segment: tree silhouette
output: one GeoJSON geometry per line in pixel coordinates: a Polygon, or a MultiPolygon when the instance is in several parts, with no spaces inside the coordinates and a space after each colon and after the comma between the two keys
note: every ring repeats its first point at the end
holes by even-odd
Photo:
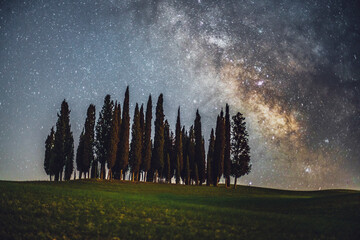
{"type": "Polygon", "coordinates": [[[81,179],[84,171],[83,161],[84,155],[84,128],[81,133],[79,138],[79,142],[76,154],[76,161],[77,171],[79,171],[79,179],[81,179]]]}
{"type": "Polygon", "coordinates": [[[93,163],[94,159],[94,132],[96,113],[95,105],[91,104],[90,104],[87,110],[87,116],[85,122],[85,130],[84,134],[83,153],[82,164],[83,168],[82,171],[89,176],[90,165],[93,163]]]}
{"type": "Polygon", "coordinates": [[[207,156],[207,186],[211,186],[209,185],[212,184],[212,168],[213,160],[214,150],[215,140],[214,135],[214,131],[212,128],[209,141],[209,144],[207,156]]]}
{"type": "Polygon", "coordinates": [[[113,103],[111,99],[110,95],[106,95],[104,100],[104,104],[100,113],[96,128],[96,151],[97,159],[100,164],[100,178],[105,180],[105,164],[109,161],[111,142],[112,119],[113,111],[113,103]]]}
{"type": "Polygon", "coordinates": [[[130,125],[129,104],[129,87],[127,87],[125,94],[123,106],[122,119],[120,135],[118,150],[118,161],[120,172],[120,179],[124,179],[125,181],[125,173],[127,169],[128,165],[129,155],[129,137],[130,125]]]}
{"type": "Polygon", "coordinates": [[[191,167],[190,165],[189,158],[188,145],[189,137],[185,129],[185,126],[183,126],[181,134],[182,136],[182,141],[183,149],[182,147],[183,157],[183,171],[181,172],[182,178],[185,184],[188,185],[190,182],[191,174],[190,176],[191,171],[191,167]]]}
{"type": "Polygon", "coordinates": [[[54,156],[54,148],[55,136],[54,127],[52,127],[50,133],[47,137],[46,141],[45,142],[45,152],[44,165],[44,169],[47,175],[49,175],[50,179],[51,182],[53,173],[52,168],[52,164],[54,156]]]}
{"type": "Polygon", "coordinates": [[[73,142],[74,142],[71,130],[70,119],[70,112],[68,104],[64,99],[61,105],[60,114],[58,114],[58,120],[56,124],[56,128],[54,146],[54,161],[53,168],[55,176],[55,181],[62,180],[62,176],[65,166],[65,174],[64,179],[69,180],[73,171],[74,146],[73,142]]]}
{"type": "Polygon", "coordinates": [[[231,149],[230,142],[230,135],[231,137],[230,130],[230,119],[229,106],[230,105],[226,104],[225,124],[225,138],[224,157],[224,171],[225,185],[226,187],[230,187],[230,180],[231,168],[230,149],[231,149]]]}
{"type": "Polygon", "coordinates": [[[108,167],[108,179],[112,179],[113,177],[113,166],[114,168],[116,162],[117,152],[119,140],[119,106],[116,101],[114,106],[112,116],[112,120],[110,136],[110,140],[109,155],[107,163],[108,167]]]}
{"type": "MultiPolygon", "coordinates": [[[[180,106],[178,109],[177,121],[176,122],[175,141],[175,151],[176,159],[179,159],[179,163],[180,165],[175,167],[176,169],[176,171],[180,171],[179,173],[180,175],[183,170],[183,139],[181,130],[180,113],[180,106]]],[[[176,178],[176,183],[177,185],[180,181],[180,179],[176,178]]]]}
{"type": "Polygon", "coordinates": [[[173,148],[172,140],[170,134],[170,128],[169,124],[167,120],[165,120],[164,127],[164,152],[163,150],[164,158],[164,165],[162,173],[162,177],[165,178],[166,182],[168,182],[171,178],[173,176],[170,176],[171,174],[170,155],[172,154],[173,148]],[[169,158],[169,162],[167,161],[168,156],[169,158]]]}
{"type": "Polygon", "coordinates": [[[213,175],[213,182],[214,186],[218,186],[219,181],[223,172],[224,157],[225,137],[225,123],[223,115],[223,111],[221,110],[220,116],[219,114],[217,118],[216,133],[215,144],[214,148],[213,165],[212,169],[213,175]]]}
{"type": "Polygon", "coordinates": [[[148,99],[146,111],[145,128],[144,138],[143,143],[143,153],[142,151],[143,158],[142,166],[141,168],[144,172],[144,181],[146,181],[147,177],[147,173],[149,170],[151,166],[151,156],[152,150],[151,135],[152,115],[152,101],[151,94],[148,99]]]}
{"type": "Polygon", "coordinates": [[[195,158],[195,137],[194,128],[192,125],[189,130],[189,136],[187,142],[187,152],[189,159],[190,176],[190,180],[189,184],[196,179],[195,168],[195,163],[196,165],[195,158]]]}
{"type": "Polygon", "coordinates": [[[140,181],[141,173],[143,170],[143,164],[144,158],[143,151],[144,147],[145,131],[145,125],[144,112],[144,108],[143,103],[140,108],[140,126],[141,144],[141,148],[140,152],[141,154],[141,158],[140,162],[141,162],[139,169],[139,175],[137,180],[135,181],[140,181]]]}
{"type": "Polygon", "coordinates": [[[142,140],[142,133],[140,125],[140,114],[138,104],[136,104],[133,121],[132,128],[132,135],[130,153],[129,163],[131,172],[132,172],[132,180],[133,182],[138,179],[139,172],[141,163],[141,156],[142,144],[141,146],[142,140]]]}
{"type": "Polygon", "coordinates": [[[152,168],[155,172],[155,181],[157,182],[158,173],[161,172],[162,169],[164,165],[164,158],[163,154],[164,148],[164,123],[163,102],[163,94],[160,94],[158,100],[156,108],[155,130],[154,143],[154,148],[152,161],[151,166],[152,164],[152,168]]]}
{"type": "Polygon", "coordinates": [[[203,141],[201,125],[201,117],[198,110],[197,109],[196,116],[194,123],[195,141],[195,162],[198,170],[198,174],[197,179],[198,180],[197,184],[202,185],[202,184],[205,180],[205,161],[203,147],[203,141]]]}
{"type": "Polygon", "coordinates": [[[251,169],[250,158],[250,148],[248,144],[248,134],[246,128],[246,124],[245,119],[239,111],[235,116],[232,117],[233,122],[232,123],[232,137],[231,142],[232,164],[232,175],[235,179],[234,184],[234,188],[236,188],[237,178],[238,178],[246,174],[250,173],[251,169]]]}
{"type": "Polygon", "coordinates": [[[112,168],[112,177],[115,179],[120,179],[121,170],[119,162],[119,147],[121,146],[120,142],[121,138],[121,130],[122,120],[121,111],[121,107],[120,103],[118,103],[117,108],[117,121],[118,137],[117,150],[116,154],[115,163],[113,167],[112,168]]]}

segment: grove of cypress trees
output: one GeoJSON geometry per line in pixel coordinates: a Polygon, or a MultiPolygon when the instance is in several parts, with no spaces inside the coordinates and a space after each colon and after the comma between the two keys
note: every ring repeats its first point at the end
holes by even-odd
{"type": "Polygon", "coordinates": [[[112,180],[113,176],[113,167],[115,166],[116,160],[117,151],[119,140],[119,114],[119,110],[117,102],[116,102],[114,106],[112,117],[112,122],[110,136],[110,140],[109,155],[107,163],[108,167],[108,179],[112,180]]]}
{"type": "Polygon", "coordinates": [[[118,161],[120,172],[120,179],[124,179],[125,181],[124,175],[125,177],[125,172],[128,166],[129,154],[129,137],[130,125],[129,104],[129,87],[127,87],[125,94],[123,106],[122,118],[120,136],[118,150],[118,161]]]}
{"type": "Polygon", "coordinates": [[[224,171],[225,185],[226,187],[230,187],[230,180],[231,168],[230,149],[231,149],[230,144],[230,136],[231,138],[230,129],[230,119],[229,106],[230,105],[226,104],[225,124],[225,137],[224,156],[224,171]]]}
{"type": "Polygon", "coordinates": [[[64,99],[61,105],[60,114],[58,114],[58,120],[56,124],[56,128],[54,146],[54,157],[53,168],[55,176],[55,181],[62,180],[62,175],[65,166],[65,180],[69,180],[73,171],[73,165],[74,151],[73,138],[71,130],[70,119],[70,112],[68,104],[64,99]]]}
{"type": "Polygon", "coordinates": [[[138,104],[136,104],[133,121],[132,128],[132,135],[130,153],[129,163],[131,172],[132,172],[132,180],[133,182],[138,179],[140,168],[141,163],[142,147],[141,142],[142,144],[142,130],[140,126],[140,114],[138,104]]]}
{"type": "Polygon", "coordinates": [[[155,130],[154,143],[154,148],[152,162],[151,164],[153,169],[155,172],[155,181],[157,182],[158,173],[161,172],[162,169],[164,165],[164,158],[163,154],[164,148],[164,123],[163,102],[163,94],[159,94],[158,100],[156,108],[155,130]]]}
{"type": "Polygon", "coordinates": [[[52,165],[54,154],[54,148],[55,136],[54,127],[52,127],[50,133],[47,137],[46,141],[45,142],[45,152],[44,165],[44,169],[47,175],[49,175],[50,179],[51,182],[53,173],[52,169],[52,165]]]}
{"type": "Polygon", "coordinates": [[[201,117],[198,110],[197,109],[196,116],[194,123],[195,141],[195,161],[198,171],[197,180],[196,178],[197,184],[202,185],[202,184],[205,180],[205,162],[203,148],[203,141],[201,125],[201,117]]]}
{"type": "Polygon", "coordinates": [[[236,188],[237,178],[238,178],[246,174],[250,173],[251,169],[250,158],[250,148],[248,144],[248,134],[246,128],[246,124],[245,119],[239,111],[235,116],[232,117],[233,122],[232,123],[232,131],[231,148],[231,152],[233,157],[232,166],[232,170],[231,174],[235,179],[234,184],[234,188],[236,188]]]}
{"type": "Polygon", "coordinates": [[[209,141],[209,144],[207,156],[207,186],[211,186],[209,185],[212,184],[212,166],[213,162],[214,148],[215,142],[214,135],[214,131],[212,128],[209,141]]]}
{"type": "Polygon", "coordinates": [[[218,186],[218,184],[223,172],[224,157],[225,137],[225,123],[223,114],[223,110],[221,110],[220,116],[219,114],[217,118],[216,131],[216,135],[214,148],[213,165],[212,169],[213,177],[213,182],[214,186],[218,186]]]}
{"type": "MultiPolygon", "coordinates": [[[[178,109],[177,121],[176,122],[175,141],[175,149],[176,159],[180,159],[179,160],[180,167],[176,166],[176,170],[180,170],[180,174],[183,170],[183,151],[182,134],[181,130],[180,113],[180,106],[178,109]]],[[[179,182],[177,178],[176,179],[176,184],[180,183],[179,182]]]]}
{"type": "Polygon", "coordinates": [[[148,99],[146,111],[145,127],[144,134],[142,158],[143,160],[141,169],[144,171],[144,181],[146,181],[147,177],[147,173],[149,170],[151,166],[151,155],[152,151],[151,135],[152,115],[152,101],[151,94],[148,99]]]}

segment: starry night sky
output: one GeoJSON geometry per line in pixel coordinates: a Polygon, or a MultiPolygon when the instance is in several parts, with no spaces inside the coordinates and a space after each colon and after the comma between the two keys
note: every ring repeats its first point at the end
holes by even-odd
{"type": "Polygon", "coordinates": [[[61,101],[67,98],[71,111],[71,121],[76,147],[88,105],[93,102],[100,111],[106,93],[122,103],[126,85],[130,86],[131,113],[136,102],[145,103],[150,93],[155,104],[159,94],[164,93],[164,113],[174,131],[178,105],[182,111],[182,123],[189,127],[193,123],[197,107],[202,117],[203,131],[207,140],[221,108],[228,102],[233,115],[239,110],[245,115],[250,138],[252,173],[240,179],[241,184],[291,189],[360,188],[360,12],[356,1],[291,1],[259,1],[171,0],[49,1],[8,1],[0,2],[0,180],[37,180],[48,179],[43,168],[45,138],[56,121],[61,101]]]}

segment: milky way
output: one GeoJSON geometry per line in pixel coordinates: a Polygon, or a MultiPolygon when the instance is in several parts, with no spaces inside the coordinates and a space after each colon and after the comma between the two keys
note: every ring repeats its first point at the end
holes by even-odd
{"type": "Polygon", "coordinates": [[[56,121],[56,115],[62,99],[66,98],[70,104],[72,128],[76,143],[84,123],[87,106],[92,102],[100,109],[105,95],[109,93],[115,99],[122,101],[125,89],[129,84],[132,109],[136,102],[145,103],[150,92],[154,98],[163,92],[165,114],[171,125],[175,124],[177,105],[182,107],[182,123],[189,127],[193,122],[198,107],[202,117],[205,139],[209,139],[210,129],[215,127],[216,115],[229,102],[232,114],[241,111],[245,115],[250,138],[252,172],[240,180],[241,184],[292,189],[344,188],[360,188],[360,12],[355,1],[167,1],[111,1],[3,1],[0,6],[0,179],[20,180],[47,179],[43,169],[44,143],[46,136],[56,121]]]}

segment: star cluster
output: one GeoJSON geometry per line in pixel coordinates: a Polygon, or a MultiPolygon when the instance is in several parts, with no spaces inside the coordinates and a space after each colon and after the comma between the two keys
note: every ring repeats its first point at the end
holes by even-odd
{"type": "Polygon", "coordinates": [[[244,184],[291,189],[346,188],[360,188],[360,44],[360,17],[356,1],[250,1],[179,0],[175,1],[153,0],[93,1],[3,1],[0,8],[0,179],[25,180],[47,178],[43,169],[44,142],[47,134],[56,121],[56,115],[62,99],[66,98],[70,104],[72,128],[76,142],[83,126],[87,107],[91,103],[95,103],[99,112],[105,95],[109,93],[115,99],[122,101],[126,86],[130,85],[130,101],[132,110],[136,102],[145,103],[149,94],[156,98],[160,93],[164,93],[165,114],[171,125],[175,124],[177,105],[182,109],[182,123],[189,127],[193,122],[198,107],[202,117],[205,139],[209,139],[210,129],[215,127],[216,117],[222,107],[228,102],[233,114],[240,110],[245,115],[250,138],[252,172],[239,181],[244,184]]]}

